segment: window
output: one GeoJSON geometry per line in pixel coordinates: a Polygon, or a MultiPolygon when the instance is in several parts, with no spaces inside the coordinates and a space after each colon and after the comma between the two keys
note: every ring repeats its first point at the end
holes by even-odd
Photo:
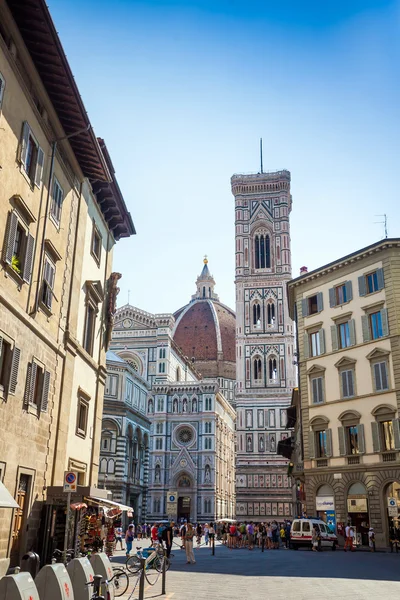
{"type": "Polygon", "coordinates": [[[323,309],[323,295],[321,291],[311,296],[302,299],[302,305],[301,303],[303,317],[309,316],[321,312],[323,309]]]}
{"type": "Polygon", "coordinates": [[[156,426],[156,433],[158,434],[162,434],[163,432],[163,423],[157,423],[156,426]]]}
{"type": "Polygon", "coordinates": [[[126,402],[132,405],[133,397],[134,386],[132,381],[128,379],[126,379],[126,402]]]}
{"type": "Polygon", "coordinates": [[[270,358],[268,362],[268,366],[269,380],[271,381],[275,381],[278,379],[277,366],[277,362],[276,358],[270,358]]]}
{"type": "Polygon", "coordinates": [[[162,450],[163,445],[162,442],[163,442],[162,438],[156,438],[155,443],[156,441],[155,446],[156,450],[162,450]]]}
{"type": "Polygon", "coordinates": [[[39,145],[28,123],[25,121],[23,125],[20,152],[20,158],[22,166],[32,185],[34,185],[40,188],[42,180],[44,161],[44,153],[42,149],[39,145]]]}
{"type": "Polygon", "coordinates": [[[53,182],[52,199],[50,209],[50,215],[53,220],[58,227],[61,219],[62,205],[64,196],[64,192],[57,179],[54,176],[53,182]]]}
{"type": "Polygon", "coordinates": [[[271,326],[273,326],[275,322],[275,304],[271,303],[268,303],[267,308],[267,324],[271,326]]]}
{"type": "Polygon", "coordinates": [[[55,266],[46,254],[44,258],[43,280],[42,284],[41,301],[44,306],[50,310],[51,310],[52,306],[52,302],[54,294],[55,270],[55,266]]]}
{"type": "Polygon", "coordinates": [[[164,399],[160,398],[158,398],[157,401],[157,411],[159,412],[163,412],[164,408],[164,399]]]}
{"type": "Polygon", "coordinates": [[[372,413],[377,421],[371,423],[373,446],[374,452],[383,452],[396,450],[400,450],[400,419],[395,417],[396,411],[396,407],[386,404],[382,404],[374,409],[372,413]]]}
{"type": "Polygon", "coordinates": [[[371,339],[377,339],[383,337],[382,323],[382,319],[381,312],[379,311],[377,312],[371,313],[369,316],[371,339]]]}
{"type": "Polygon", "coordinates": [[[344,398],[351,398],[355,396],[354,389],[354,372],[355,371],[352,369],[341,371],[340,376],[341,376],[342,396],[344,398]]]}
{"type": "Polygon", "coordinates": [[[48,401],[50,385],[50,373],[37,363],[34,361],[28,364],[26,384],[24,399],[24,407],[35,406],[42,412],[46,412],[48,407],[48,401]]]}
{"type": "MultiPolygon", "coordinates": [[[[0,110],[1,108],[4,96],[5,84],[5,80],[2,74],[0,72],[0,110]]],[[[1,482],[1,478],[0,480],[1,482]]]]}
{"type": "Polygon", "coordinates": [[[393,420],[387,420],[389,421],[384,421],[380,423],[381,429],[382,451],[388,451],[395,450],[394,434],[393,425],[393,420]]]}
{"type": "Polygon", "coordinates": [[[85,313],[85,318],[83,340],[83,348],[91,355],[93,354],[95,335],[96,320],[99,309],[99,304],[104,300],[104,294],[101,283],[100,281],[87,281],[86,284],[85,313]]]}
{"type": "Polygon", "coordinates": [[[166,357],[166,349],[164,348],[160,348],[159,353],[159,358],[161,359],[165,359],[166,357]]]}
{"type": "Polygon", "coordinates": [[[105,387],[105,393],[106,395],[115,396],[117,395],[118,387],[118,375],[107,375],[105,387]]]}
{"type": "Polygon", "coordinates": [[[352,285],[352,281],[346,281],[346,282],[333,288],[329,289],[329,295],[330,307],[339,306],[348,302],[353,299],[352,285]]]}
{"type": "Polygon", "coordinates": [[[211,433],[211,429],[212,425],[211,422],[206,422],[205,425],[205,433],[211,433]]]}
{"type": "Polygon", "coordinates": [[[210,397],[206,397],[205,402],[205,410],[207,411],[211,411],[212,409],[212,399],[210,397]]]}
{"type": "Polygon", "coordinates": [[[312,403],[315,404],[323,403],[324,401],[323,377],[321,376],[319,377],[315,377],[311,379],[312,393],[312,403]]]}
{"type": "Polygon", "coordinates": [[[254,326],[261,325],[261,308],[259,303],[258,302],[253,305],[253,324],[254,326]]]}
{"type": "Polygon", "coordinates": [[[324,331],[322,330],[318,331],[317,331],[310,334],[310,344],[311,356],[313,357],[320,356],[322,352],[321,351],[321,338],[320,331],[324,331]]]}
{"type": "Polygon", "coordinates": [[[366,314],[362,316],[362,323],[363,341],[366,342],[375,339],[386,337],[389,333],[388,311],[385,307],[380,310],[372,309],[365,308],[366,314]]]}
{"type": "Polygon", "coordinates": [[[93,351],[94,338],[96,317],[96,309],[91,305],[86,306],[85,324],[84,339],[83,345],[86,351],[91,355],[93,351]]]}
{"type": "Polygon", "coordinates": [[[310,523],[307,521],[303,521],[302,524],[302,531],[305,532],[310,532],[310,523]]]}
{"type": "Polygon", "coordinates": [[[102,237],[99,230],[93,220],[92,238],[91,243],[91,253],[97,263],[100,264],[101,257],[102,241],[102,237]]]}
{"type": "Polygon", "coordinates": [[[81,437],[86,437],[87,431],[88,417],[89,409],[89,405],[87,401],[80,396],[78,400],[77,421],[76,430],[76,434],[81,437]]]}
{"type": "Polygon", "coordinates": [[[327,434],[326,430],[322,430],[324,431],[319,431],[316,433],[317,449],[317,458],[324,458],[328,456],[327,451],[327,434]]]}
{"type": "Polygon", "coordinates": [[[384,288],[384,272],[382,268],[380,268],[370,273],[363,275],[358,278],[359,291],[359,295],[362,296],[373,293],[380,290],[384,288]]]}
{"type": "Polygon", "coordinates": [[[205,439],[205,450],[211,450],[212,448],[212,439],[207,437],[205,439]]]}
{"type": "Polygon", "coordinates": [[[389,389],[388,374],[387,369],[387,361],[377,363],[373,364],[374,379],[375,387],[375,391],[383,391],[389,389]]]}
{"type": "Polygon", "coordinates": [[[270,239],[269,235],[257,234],[254,241],[254,261],[255,269],[259,269],[270,268],[271,264],[270,255],[270,239]]]}
{"type": "Polygon", "coordinates": [[[30,283],[32,271],[34,254],[34,238],[22,223],[15,211],[10,211],[6,232],[4,252],[3,253],[4,260],[16,274],[20,276],[25,282],[30,283]]]}
{"type": "Polygon", "coordinates": [[[15,394],[17,385],[20,357],[20,349],[15,346],[12,346],[12,341],[5,339],[0,333],[0,399],[6,400],[9,394],[15,394]]]}
{"type": "MultiPolygon", "coordinates": [[[[301,521],[297,520],[293,522],[293,531],[296,532],[300,532],[301,525],[301,521]]],[[[306,524],[306,522],[303,522],[303,524],[306,524]]]]}
{"type": "Polygon", "coordinates": [[[338,330],[339,348],[342,349],[349,347],[351,345],[350,340],[350,333],[349,322],[343,322],[345,323],[340,323],[338,326],[338,330]]]}
{"type": "Polygon", "coordinates": [[[348,454],[353,454],[351,455],[359,454],[359,443],[358,426],[354,425],[355,426],[349,426],[345,428],[346,433],[348,454]]]}
{"type": "Polygon", "coordinates": [[[257,383],[258,382],[262,381],[262,363],[261,358],[256,357],[253,361],[253,367],[254,379],[257,383]]]}

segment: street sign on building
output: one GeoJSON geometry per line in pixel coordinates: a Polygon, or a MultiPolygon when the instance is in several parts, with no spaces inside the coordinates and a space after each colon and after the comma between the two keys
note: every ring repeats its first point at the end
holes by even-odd
{"type": "Polygon", "coordinates": [[[392,507],[391,505],[389,508],[388,506],[388,516],[391,517],[398,517],[398,507],[396,506],[392,507]]]}
{"type": "Polygon", "coordinates": [[[397,500],[395,498],[391,497],[389,497],[388,500],[388,508],[391,508],[396,507],[397,509],[397,500]]]}
{"type": "Polygon", "coordinates": [[[168,519],[171,520],[176,520],[177,516],[177,511],[178,495],[176,490],[169,490],[167,493],[167,511],[168,519]]]}
{"type": "Polygon", "coordinates": [[[77,473],[69,471],[64,472],[64,476],[63,491],[69,493],[75,493],[77,490],[77,473]]]}

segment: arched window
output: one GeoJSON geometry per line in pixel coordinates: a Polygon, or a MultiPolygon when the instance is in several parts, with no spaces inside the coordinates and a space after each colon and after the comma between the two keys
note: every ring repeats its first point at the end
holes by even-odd
{"type": "Polygon", "coordinates": [[[270,358],[268,363],[269,375],[269,379],[272,380],[276,380],[277,378],[277,362],[276,358],[270,358]]]}
{"type": "Polygon", "coordinates": [[[273,303],[268,303],[267,308],[267,321],[268,325],[274,325],[275,321],[275,304],[273,303]]]}
{"type": "Polygon", "coordinates": [[[254,380],[259,381],[262,379],[262,363],[261,358],[257,357],[256,357],[253,362],[253,366],[254,380]]]}
{"type": "Polygon", "coordinates": [[[207,297],[206,296],[206,289],[204,285],[203,287],[203,298],[207,297]]]}
{"type": "Polygon", "coordinates": [[[257,301],[253,306],[253,325],[257,325],[261,318],[261,308],[259,303],[257,301]]]}
{"type": "Polygon", "coordinates": [[[107,469],[107,473],[112,474],[114,474],[115,470],[115,463],[114,459],[110,459],[108,462],[107,469]]]}
{"type": "Polygon", "coordinates": [[[179,365],[176,370],[176,381],[180,381],[181,379],[181,371],[179,365]]]}
{"type": "Polygon", "coordinates": [[[100,462],[100,473],[106,473],[107,471],[107,459],[103,458],[100,462]]]}
{"type": "Polygon", "coordinates": [[[255,269],[259,269],[270,268],[271,264],[270,255],[270,239],[269,235],[265,234],[257,234],[254,239],[254,261],[255,269]]]}

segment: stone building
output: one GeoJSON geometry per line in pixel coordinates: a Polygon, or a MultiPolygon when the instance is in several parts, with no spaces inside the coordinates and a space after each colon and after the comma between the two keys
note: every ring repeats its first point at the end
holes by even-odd
{"type": "Polygon", "coordinates": [[[107,351],[107,376],[105,388],[100,455],[99,486],[111,490],[113,500],[133,508],[135,517],[139,523],[145,520],[147,502],[148,474],[150,439],[150,421],[146,415],[147,411],[147,398],[149,390],[149,385],[145,379],[139,375],[133,366],[111,351],[107,351]]]}
{"type": "Polygon", "coordinates": [[[290,173],[285,171],[249,175],[233,175],[231,182],[235,203],[236,273],[236,406],[237,413],[236,434],[237,449],[236,460],[236,515],[240,518],[259,520],[274,517],[293,516],[292,483],[287,474],[287,460],[277,453],[277,443],[288,436],[286,429],[286,408],[290,405],[292,389],[295,385],[294,348],[293,324],[288,311],[286,284],[291,278],[291,257],[289,219],[292,203],[290,191],[290,173]]]}
{"type": "Polygon", "coordinates": [[[112,344],[112,351],[132,365],[136,372],[149,383],[150,389],[147,404],[147,415],[151,422],[147,513],[145,518],[157,520],[169,516],[202,520],[233,516],[235,511],[234,470],[234,433],[235,411],[222,392],[216,377],[222,377],[233,402],[233,388],[228,386],[233,379],[234,351],[232,347],[235,321],[232,311],[220,303],[214,291],[214,283],[205,261],[202,273],[197,280],[197,291],[188,305],[173,314],[151,314],[128,305],[120,308],[116,313],[112,344]],[[177,501],[175,507],[167,507],[167,491],[176,491],[177,501]],[[206,371],[207,377],[201,376],[200,368],[206,371]]]}
{"type": "Polygon", "coordinates": [[[306,502],[308,514],[317,514],[324,519],[336,521],[339,530],[349,520],[355,528],[359,543],[367,543],[368,526],[374,527],[377,545],[388,545],[390,528],[398,517],[400,509],[400,431],[399,423],[400,347],[398,312],[400,308],[400,239],[385,239],[292,280],[288,285],[291,315],[297,322],[298,340],[301,411],[295,418],[301,418],[306,502]]]}
{"type": "MultiPolygon", "coordinates": [[[[88,486],[97,483],[97,477],[103,394],[105,378],[105,344],[111,326],[115,278],[111,278],[112,250],[116,240],[134,233],[133,224],[118,187],[104,142],[95,136],[45,2],[41,0],[23,3],[11,0],[0,3],[0,235],[2,249],[0,279],[0,478],[21,507],[13,511],[0,511],[0,559],[10,557],[14,566],[27,548],[37,547],[43,505],[50,487],[62,484],[65,469],[78,471],[78,484],[88,486]]],[[[51,529],[51,509],[43,512],[42,531],[51,529]]]]}

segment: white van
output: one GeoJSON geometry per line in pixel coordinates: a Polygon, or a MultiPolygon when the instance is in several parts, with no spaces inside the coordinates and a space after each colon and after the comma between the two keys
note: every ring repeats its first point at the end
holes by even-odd
{"type": "Polygon", "coordinates": [[[338,544],[338,540],[336,534],[331,532],[325,522],[317,518],[302,518],[300,519],[294,519],[291,526],[290,541],[290,548],[297,550],[300,547],[305,547],[312,548],[312,531],[315,526],[320,533],[321,541],[321,548],[328,547],[335,551],[338,544]]]}

